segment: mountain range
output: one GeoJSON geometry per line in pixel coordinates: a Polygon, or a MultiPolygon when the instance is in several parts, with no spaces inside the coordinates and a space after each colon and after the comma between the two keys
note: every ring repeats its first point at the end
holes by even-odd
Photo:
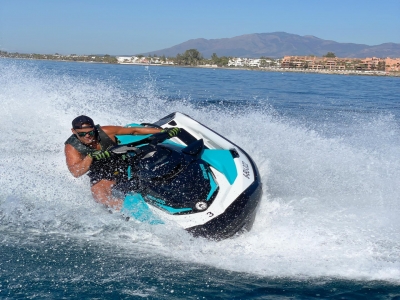
{"type": "Polygon", "coordinates": [[[379,45],[371,46],[365,44],[347,43],[341,43],[330,40],[326,40],[310,35],[303,36],[282,32],[274,32],[272,33],[258,33],[242,35],[230,38],[212,39],[203,39],[205,38],[192,39],[172,47],[145,53],[143,55],[164,55],[168,57],[175,57],[178,53],[183,54],[186,50],[193,49],[197,49],[205,58],[209,58],[214,52],[219,56],[226,56],[256,58],[264,57],[279,58],[288,55],[311,55],[322,56],[332,51],[338,57],[356,58],[375,57],[385,58],[388,57],[400,57],[400,44],[394,43],[384,43],[379,45]]]}

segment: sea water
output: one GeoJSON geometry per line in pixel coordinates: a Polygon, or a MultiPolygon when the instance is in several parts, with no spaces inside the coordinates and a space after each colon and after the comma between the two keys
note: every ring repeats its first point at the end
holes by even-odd
{"type": "Polygon", "coordinates": [[[169,67],[94,64],[0,59],[0,299],[57,299],[317,299],[400,299],[400,78],[312,74],[169,67]],[[123,125],[134,122],[153,122],[175,111],[185,113],[223,135],[241,147],[252,156],[260,171],[264,192],[253,228],[250,232],[219,242],[194,237],[173,224],[151,225],[125,220],[117,213],[111,214],[92,199],[87,176],[76,179],[69,173],[65,163],[64,142],[70,135],[71,119],[84,113],[102,125],[123,125]]]}

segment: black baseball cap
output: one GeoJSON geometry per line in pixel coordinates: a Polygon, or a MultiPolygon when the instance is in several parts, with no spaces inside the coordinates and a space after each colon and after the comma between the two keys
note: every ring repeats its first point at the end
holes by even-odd
{"type": "Polygon", "coordinates": [[[82,129],[82,125],[87,124],[91,126],[89,127],[95,127],[93,120],[89,117],[84,115],[82,115],[77,117],[72,121],[72,125],[73,129],[82,129]]]}

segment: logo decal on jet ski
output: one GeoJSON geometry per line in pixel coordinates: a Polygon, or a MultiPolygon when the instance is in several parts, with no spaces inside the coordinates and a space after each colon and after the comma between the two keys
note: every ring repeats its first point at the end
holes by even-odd
{"type": "Polygon", "coordinates": [[[248,164],[243,161],[242,160],[243,172],[243,176],[247,178],[248,179],[250,179],[250,173],[248,164]]]}
{"type": "Polygon", "coordinates": [[[154,171],[160,168],[169,163],[169,161],[168,161],[166,162],[165,162],[159,165],[155,165],[152,170],[154,171]]]}
{"type": "Polygon", "coordinates": [[[206,170],[203,164],[199,164],[199,165],[202,170],[204,179],[208,179],[208,175],[206,170]]]}
{"type": "Polygon", "coordinates": [[[197,202],[195,206],[197,210],[203,211],[203,210],[207,209],[208,206],[206,202],[200,201],[201,202],[197,202]]]}

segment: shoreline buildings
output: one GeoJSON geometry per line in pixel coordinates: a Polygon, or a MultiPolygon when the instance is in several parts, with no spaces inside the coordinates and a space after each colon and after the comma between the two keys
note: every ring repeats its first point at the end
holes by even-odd
{"type": "Polygon", "coordinates": [[[285,56],[281,61],[281,68],[298,68],[314,70],[345,70],[368,71],[373,71],[396,72],[400,71],[400,58],[378,58],[376,57],[360,59],[362,58],[349,58],[327,57],[305,56],[285,56]]]}
{"type": "MultiPolygon", "coordinates": [[[[330,72],[350,71],[379,72],[383,73],[388,72],[400,72],[400,58],[379,58],[375,57],[367,58],[348,58],[328,57],[306,56],[285,56],[281,59],[261,58],[256,59],[250,58],[233,57],[229,59],[227,67],[242,68],[278,69],[291,70],[324,71],[330,72]]],[[[155,57],[135,56],[126,56],[124,57],[116,57],[119,64],[136,64],[159,65],[176,65],[172,59],[155,57]]],[[[211,64],[204,59],[204,63],[197,65],[200,67],[217,67],[217,65],[211,64]]]]}

